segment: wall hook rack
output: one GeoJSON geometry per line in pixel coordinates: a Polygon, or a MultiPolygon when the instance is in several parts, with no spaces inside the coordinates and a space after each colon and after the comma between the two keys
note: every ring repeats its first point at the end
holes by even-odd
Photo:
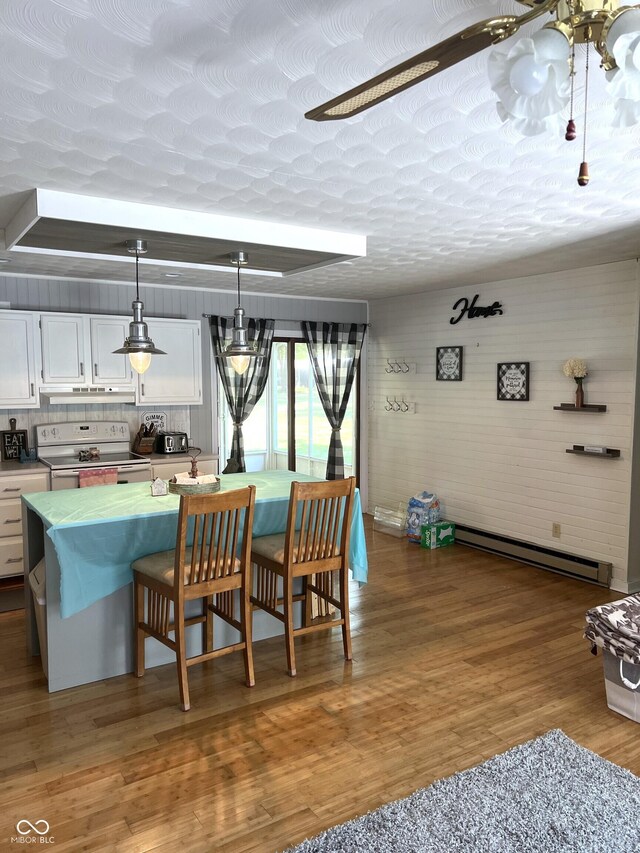
{"type": "Polygon", "coordinates": [[[385,368],[385,372],[389,374],[393,373],[397,374],[401,373],[406,374],[410,372],[416,372],[416,363],[407,363],[405,359],[399,360],[392,360],[387,357],[387,365],[385,368]]]}
{"type": "Polygon", "coordinates": [[[404,413],[415,413],[415,403],[407,401],[402,397],[399,401],[396,395],[392,400],[388,395],[384,407],[385,411],[390,411],[404,413]]]}

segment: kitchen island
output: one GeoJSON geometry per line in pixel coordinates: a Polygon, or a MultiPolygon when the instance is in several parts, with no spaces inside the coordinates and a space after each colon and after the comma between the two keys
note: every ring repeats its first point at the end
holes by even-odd
{"type": "MultiPolygon", "coordinates": [[[[133,671],[133,614],[131,561],[146,554],[174,547],[180,497],[173,495],[152,498],[148,482],[27,495],[23,499],[24,555],[25,579],[44,557],[46,582],[46,628],[48,652],[48,679],[50,692],[133,671]]],[[[287,471],[274,471],[220,476],[222,492],[255,483],[257,490],[253,531],[255,537],[285,530],[290,485],[293,480],[311,481],[319,479],[287,471]]],[[[367,578],[367,562],[359,494],[357,492],[351,531],[350,562],[354,579],[364,583],[367,578]]],[[[283,632],[281,623],[258,610],[254,615],[254,641],[283,632]]],[[[29,586],[25,584],[25,605],[28,649],[35,655],[40,650],[29,586]]],[[[147,641],[147,665],[151,667],[175,661],[171,651],[157,642],[147,641]]],[[[215,648],[236,642],[234,629],[216,619],[215,648]]],[[[189,631],[188,655],[200,653],[201,632],[189,631]]]]}

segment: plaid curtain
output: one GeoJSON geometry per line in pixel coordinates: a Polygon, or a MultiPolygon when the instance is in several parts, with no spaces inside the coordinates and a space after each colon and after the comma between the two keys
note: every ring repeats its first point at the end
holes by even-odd
{"type": "Polygon", "coordinates": [[[271,320],[245,318],[248,332],[247,336],[249,343],[253,344],[259,354],[257,358],[252,358],[246,372],[241,375],[235,372],[229,359],[219,356],[232,341],[233,318],[217,316],[210,316],[210,328],[216,363],[233,423],[233,435],[230,460],[231,466],[239,472],[245,472],[245,465],[242,426],[263,394],[268,379],[275,322],[271,320]]]}
{"type": "Polygon", "coordinates": [[[327,480],[344,478],[344,457],[340,431],[342,425],[361,352],[366,326],[361,324],[320,323],[306,321],[301,324],[312,365],[317,387],[324,411],[332,428],[326,473],[327,480]]]}

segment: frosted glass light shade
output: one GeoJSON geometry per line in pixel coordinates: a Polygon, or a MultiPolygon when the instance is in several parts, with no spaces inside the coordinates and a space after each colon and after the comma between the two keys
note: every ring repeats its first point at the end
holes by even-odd
{"type": "Polygon", "coordinates": [[[567,39],[559,30],[543,28],[531,38],[521,38],[506,52],[495,50],[489,56],[488,68],[491,87],[499,98],[497,108],[500,118],[513,124],[520,133],[529,136],[536,135],[561,124],[560,114],[570,100],[570,70],[569,63],[570,47],[567,39]]]}
{"type": "Polygon", "coordinates": [[[148,352],[144,352],[133,352],[129,353],[129,360],[132,367],[138,374],[144,374],[151,364],[151,354],[148,352]]]}
{"type": "Polygon", "coordinates": [[[607,90],[614,103],[614,127],[627,127],[636,124],[640,119],[640,9],[629,9],[618,16],[611,26],[606,39],[607,50],[613,56],[618,67],[607,73],[607,90]]]}
{"type": "Polygon", "coordinates": [[[631,8],[618,15],[610,27],[606,37],[606,47],[608,52],[613,56],[616,41],[623,35],[635,34],[637,36],[640,32],[640,9],[631,8]]]}

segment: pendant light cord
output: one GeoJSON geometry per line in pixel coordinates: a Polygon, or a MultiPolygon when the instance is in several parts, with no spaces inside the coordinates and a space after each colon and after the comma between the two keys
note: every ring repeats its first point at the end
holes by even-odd
{"type": "Polygon", "coordinates": [[[136,249],[136,300],[139,301],[139,253],[136,249]]]}
{"type": "Polygon", "coordinates": [[[241,307],[240,286],[240,265],[238,262],[237,271],[237,287],[238,301],[238,305],[239,309],[241,307]]]}

